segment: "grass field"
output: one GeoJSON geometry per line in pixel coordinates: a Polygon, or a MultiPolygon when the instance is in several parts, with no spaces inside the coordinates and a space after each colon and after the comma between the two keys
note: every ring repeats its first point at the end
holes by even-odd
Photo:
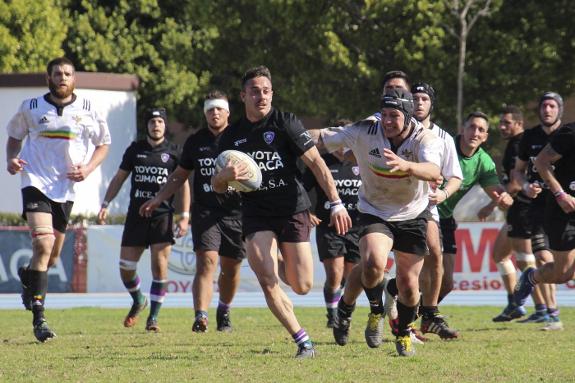
{"type": "MultiPolygon", "coordinates": [[[[367,315],[367,308],[358,308],[354,317],[349,345],[342,347],[335,345],[330,329],[325,328],[324,310],[319,308],[296,309],[298,317],[316,344],[318,355],[314,360],[297,360],[293,358],[296,348],[291,339],[267,309],[233,309],[232,316],[235,332],[228,334],[215,332],[215,311],[210,311],[210,332],[203,334],[191,333],[191,310],[165,308],[160,315],[161,334],[146,334],[143,319],[132,329],[122,328],[122,321],[126,310],[87,308],[47,311],[47,318],[59,337],[45,344],[36,343],[31,330],[31,314],[22,310],[0,310],[3,328],[0,337],[0,382],[176,382],[191,381],[214,382],[388,382],[575,382],[575,365],[572,360],[575,343],[575,308],[562,309],[561,314],[566,330],[548,333],[537,329],[542,325],[509,323],[495,324],[489,319],[500,311],[494,307],[447,307],[443,311],[448,314],[450,324],[461,331],[461,340],[443,341],[432,335],[430,341],[419,347],[414,358],[397,358],[393,342],[386,342],[378,349],[369,349],[362,338],[367,315]]],[[[386,326],[386,340],[392,339],[386,326]]]]}

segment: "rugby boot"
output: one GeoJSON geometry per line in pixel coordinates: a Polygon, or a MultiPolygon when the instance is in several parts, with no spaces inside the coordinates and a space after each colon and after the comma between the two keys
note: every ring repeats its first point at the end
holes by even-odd
{"type": "Polygon", "coordinates": [[[403,336],[397,336],[396,339],[395,343],[396,347],[396,350],[399,356],[409,357],[415,355],[415,349],[413,346],[410,335],[407,335],[403,336]]]}
{"type": "Polygon", "coordinates": [[[50,329],[45,319],[42,318],[42,319],[37,322],[34,326],[33,332],[37,340],[43,343],[50,339],[55,338],[56,334],[50,329]]]}
{"type": "Polygon", "coordinates": [[[383,340],[384,314],[369,313],[367,324],[365,331],[365,338],[367,345],[371,348],[377,348],[382,344],[383,340]]]}
{"type": "Polygon", "coordinates": [[[159,333],[160,332],[160,328],[158,324],[158,322],[156,318],[148,318],[146,324],[145,330],[149,332],[159,333]]]}
{"type": "Polygon", "coordinates": [[[351,317],[345,317],[337,315],[334,321],[333,333],[335,341],[338,345],[343,346],[348,343],[349,332],[351,321],[351,317]]]}
{"type": "Polygon", "coordinates": [[[312,342],[308,340],[298,345],[298,350],[294,358],[301,359],[314,358],[315,356],[315,349],[312,342]]]}
{"type": "Polygon", "coordinates": [[[500,314],[492,319],[493,322],[505,322],[520,318],[526,315],[526,309],[522,306],[515,306],[515,303],[509,303],[500,314]]]}
{"type": "Polygon", "coordinates": [[[548,315],[546,311],[536,311],[526,318],[522,320],[517,321],[517,323],[546,323],[550,320],[550,316],[548,315]]]}
{"type": "Polygon", "coordinates": [[[529,267],[523,272],[518,282],[515,287],[514,292],[513,299],[515,306],[523,306],[528,298],[531,294],[535,285],[531,281],[532,275],[536,269],[532,267],[529,267]]]}
{"type": "Polygon", "coordinates": [[[148,299],[144,296],[144,301],[141,303],[134,302],[132,305],[130,310],[124,320],[124,327],[130,328],[131,327],[135,326],[137,322],[139,314],[147,307],[148,303],[148,299]]]}
{"type": "Polygon", "coordinates": [[[195,332],[202,333],[207,332],[208,328],[208,317],[202,314],[198,314],[200,315],[197,315],[193,324],[192,331],[195,332]]]}
{"type": "Polygon", "coordinates": [[[226,332],[232,332],[233,328],[232,327],[230,316],[230,312],[229,310],[223,311],[225,310],[217,310],[216,317],[217,327],[217,331],[226,332]]]}
{"type": "Polygon", "coordinates": [[[459,337],[459,332],[456,330],[450,328],[445,320],[442,315],[436,314],[431,317],[423,317],[421,324],[421,332],[424,334],[429,333],[433,333],[437,335],[442,339],[455,339],[459,337]]]}

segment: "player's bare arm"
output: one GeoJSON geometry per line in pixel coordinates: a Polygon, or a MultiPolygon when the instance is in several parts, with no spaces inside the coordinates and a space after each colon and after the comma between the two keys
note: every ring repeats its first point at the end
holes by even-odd
{"type": "Polygon", "coordinates": [[[106,157],[109,151],[109,145],[105,144],[96,147],[88,163],[84,164],[80,164],[74,165],[72,169],[67,173],[67,178],[71,180],[76,182],[80,182],[86,179],[103,161],[106,157]]]}
{"type": "Polygon", "coordinates": [[[17,157],[21,150],[22,145],[22,141],[14,138],[9,136],[6,147],[7,157],[7,171],[12,175],[22,171],[27,162],[17,157]]]}
{"type": "Polygon", "coordinates": [[[179,166],[168,176],[168,180],[156,195],[155,197],[145,202],[139,209],[139,214],[142,216],[151,217],[152,213],[162,202],[170,197],[187,181],[190,174],[190,171],[179,166]]]}
{"type": "Polygon", "coordinates": [[[181,213],[175,215],[178,217],[176,224],[176,228],[174,233],[176,238],[180,238],[186,234],[188,229],[190,216],[189,213],[190,209],[191,195],[190,189],[189,182],[184,182],[181,187],[177,190],[176,195],[176,206],[179,206],[181,213]]]}
{"type": "Polygon", "coordinates": [[[484,188],[484,190],[491,199],[499,208],[503,210],[507,210],[513,203],[513,199],[510,194],[506,192],[505,188],[501,185],[497,185],[493,186],[489,186],[484,188]]]}
{"type": "Polygon", "coordinates": [[[228,188],[228,182],[238,180],[245,180],[249,179],[249,172],[248,165],[239,161],[234,164],[232,164],[230,160],[227,165],[227,166],[217,173],[212,177],[211,182],[213,189],[217,193],[222,194],[226,192],[228,188]]]}
{"type": "Polygon", "coordinates": [[[528,163],[518,158],[516,160],[515,166],[511,173],[511,180],[508,187],[509,190],[523,191],[524,194],[530,198],[536,198],[537,196],[542,190],[539,184],[535,183],[529,183],[527,180],[526,175],[528,163]]]}
{"type": "Polygon", "coordinates": [[[564,192],[562,187],[555,177],[553,171],[553,163],[559,160],[562,156],[555,151],[548,143],[534,161],[535,166],[539,174],[548,186],[551,192],[555,197],[556,201],[565,213],[570,213],[575,211],[575,198],[564,192]]]}
{"type": "Polygon", "coordinates": [[[104,199],[101,205],[100,211],[98,213],[98,224],[104,224],[108,216],[108,207],[110,202],[116,197],[125,181],[131,173],[122,169],[118,169],[117,173],[115,174],[110,183],[105,194],[104,199]]]}
{"type": "Polygon", "coordinates": [[[453,194],[460,188],[462,180],[456,177],[451,177],[447,182],[445,186],[441,189],[437,188],[434,192],[430,194],[429,200],[434,204],[439,204],[446,200],[449,196],[453,194]]]}
{"type": "Polygon", "coordinates": [[[415,162],[407,161],[396,155],[392,150],[385,148],[383,151],[383,155],[387,160],[387,164],[391,169],[392,172],[399,171],[405,172],[421,180],[428,181],[435,181],[441,176],[439,167],[435,164],[428,162],[417,163],[415,162]]]}
{"type": "Polygon", "coordinates": [[[314,175],[318,183],[325,193],[331,204],[333,204],[331,211],[330,226],[335,226],[337,233],[341,235],[346,233],[351,227],[352,223],[347,211],[342,205],[331,173],[319,153],[318,149],[314,146],[306,151],[300,158],[301,158],[314,175]]]}

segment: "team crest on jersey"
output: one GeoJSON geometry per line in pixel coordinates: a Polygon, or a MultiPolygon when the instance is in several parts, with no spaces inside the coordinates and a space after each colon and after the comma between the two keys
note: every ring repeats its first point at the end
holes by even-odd
{"type": "Polygon", "coordinates": [[[264,140],[267,144],[271,144],[273,141],[275,137],[275,133],[272,131],[266,131],[268,132],[264,132],[263,135],[264,140]]]}
{"type": "Polygon", "coordinates": [[[162,162],[167,163],[170,158],[169,154],[167,153],[163,153],[162,152],[161,157],[162,162]]]}
{"type": "Polygon", "coordinates": [[[72,118],[76,123],[76,124],[80,123],[80,122],[82,119],[82,117],[78,115],[73,116],[72,118]]]}
{"type": "Polygon", "coordinates": [[[37,122],[40,124],[45,124],[49,123],[49,121],[46,116],[44,116],[37,122]]]}
{"type": "Polygon", "coordinates": [[[357,166],[353,166],[352,169],[353,174],[356,176],[360,175],[359,174],[359,167],[357,166]]]}

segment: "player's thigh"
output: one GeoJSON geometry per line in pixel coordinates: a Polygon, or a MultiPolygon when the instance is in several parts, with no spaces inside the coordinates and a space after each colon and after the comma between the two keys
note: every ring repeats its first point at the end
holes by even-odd
{"type": "Polygon", "coordinates": [[[396,249],[395,253],[395,257],[397,281],[398,285],[406,285],[414,288],[417,286],[418,280],[424,261],[424,257],[420,255],[398,251],[396,249]]]}
{"type": "Polygon", "coordinates": [[[284,259],[286,276],[291,283],[293,281],[299,284],[308,284],[313,282],[313,264],[312,251],[310,242],[282,242],[280,245],[280,249],[284,259]]]}
{"type": "Polygon", "coordinates": [[[120,259],[129,261],[138,262],[140,259],[145,249],[145,247],[141,246],[122,246],[120,252],[120,259]]]}
{"type": "Polygon", "coordinates": [[[389,233],[373,231],[368,233],[367,233],[360,238],[359,245],[361,257],[361,261],[363,265],[364,270],[373,268],[384,271],[387,263],[387,258],[393,245],[393,240],[389,233]]]}
{"type": "Polygon", "coordinates": [[[428,254],[425,255],[426,263],[428,259],[431,264],[436,264],[440,260],[442,255],[440,234],[439,229],[439,224],[434,220],[432,219],[427,222],[426,238],[428,249],[428,254]]]}
{"type": "Polygon", "coordinates": [[[278,259],[278,247],[275,233],[271,231],[260,231],[249,234],[246,238],[246,252],[249,264],[261,283],[270,284],[277,283],[278,279],[278,273],[277,269],[278,259]]]}

